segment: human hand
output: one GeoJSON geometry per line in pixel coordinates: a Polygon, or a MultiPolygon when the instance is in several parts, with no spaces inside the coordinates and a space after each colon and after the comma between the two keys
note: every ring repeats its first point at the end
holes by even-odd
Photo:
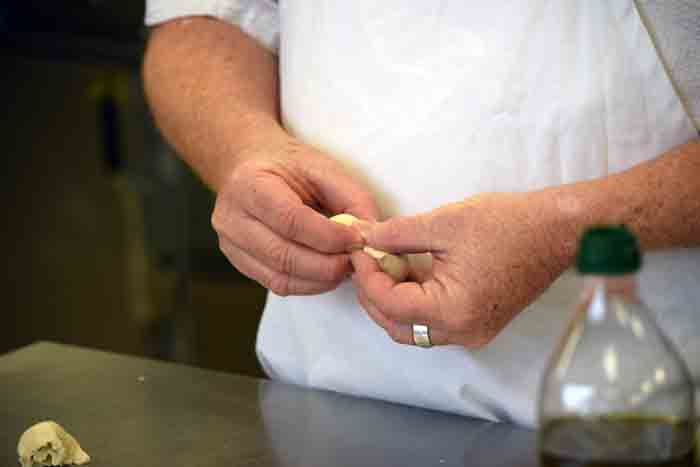
{"type": "Polygon", "coordinates": [[[457,344],[470,348],[478,348],[488,343],[521,311],[538,297],[568,266],[576,237],[565,230],[546,196],[534,193],[494,193],[484,194],[413,217],[399,217],[373,225],[363,224],[362,229],[368,246],[395,253],[432,253],[432,269],[428,275],[413,282],[396,283],[380,270],[376,262],[360,250],[351,254],[355,270],[353,277],[360,302],[372,319],[385,329],[392,339],[403,344],[414,344],[411,324],[429,325],[433,345],[457,344]]]}
{"type": "Polygon", "coordinates": [[[353,271],[348,252],[363,246],[363,239],[357,229],[330,221],[324,214],[350,213],[362,219],[377,219],[378,210],[369,192],[347,174],[339,163],[315,149],[291,139],[266,147],[241,153],[237,163],[218,191],[211,222],[218,235],[220,248],[234,266],[242,273],[279,295],[306,295],[322,293],[333,289],[353,271]]]}

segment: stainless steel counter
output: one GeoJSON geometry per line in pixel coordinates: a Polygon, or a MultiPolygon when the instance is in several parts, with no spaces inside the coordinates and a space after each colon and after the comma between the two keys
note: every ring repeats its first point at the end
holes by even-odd
{"type": "Polygon", "coordinates": [[[277,383],[49,343],[39,343],[0,357],[0,467],[17,465],[16,444],[22,431],[37,421],[54,419],[75,435],[93,459],[91,465],[97,467],[145,467],[294,466],[315,467],[376,466],[427,467],[537,466],[535,432],[441,413],[289,386],[277,383]]]}

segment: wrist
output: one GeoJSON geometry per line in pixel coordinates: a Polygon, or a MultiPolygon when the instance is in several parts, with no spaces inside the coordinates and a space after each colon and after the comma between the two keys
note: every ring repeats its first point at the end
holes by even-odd
{"type": "Polygon", "coordinates": [[[220,163],[218,173],[210,184],[213,190],[218,192],[221,187],[232,175],[241,164],[249,160],[266,158],[284,152],[284,148],[290,145],[293,139],[275,119],[267,115],[256,116],[252,115],[244,117],[236,116],[235,125],[226,125],[222,128],[229,128],[226,132],[235,136],[235,140],[230,138],[225,151],[228,155],[220,163]],[[233,126],[234,130],[230,130],[233,126]]]}
{"type": "Polygon", "coordinates": [[[561,272],[575,265],[575,261],[579,238],[585,228],[589,223],[582,201],[577,195],[562,187],[554,187],[530,193],[532,198],[529,202],[534,203],[541,214],[541,224],[543,231],[543,239],[547,244],[548,252],[554,263],[561,272]]]}

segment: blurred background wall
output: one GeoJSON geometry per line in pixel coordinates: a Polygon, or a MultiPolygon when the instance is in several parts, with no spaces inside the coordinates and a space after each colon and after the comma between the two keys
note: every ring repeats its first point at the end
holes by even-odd
{"type": "Polygon", "coordinates": [[[3,162],[0,178],[4,210],[0,238],[4,261],[0,300],[0,354],[38,340],[49,340],[193,364],[204,367],[254,375],[261,375],[254,353],[255,334],[266,292],[234,270],[220,253],[209,220],[214,197],[178,159],[160,137],[151,120],[143,96],[139,70],[147,32],[142,26],[143,0],[12,0],[0,3],[0,52],[2,56],[0,134],[3,162]]]}

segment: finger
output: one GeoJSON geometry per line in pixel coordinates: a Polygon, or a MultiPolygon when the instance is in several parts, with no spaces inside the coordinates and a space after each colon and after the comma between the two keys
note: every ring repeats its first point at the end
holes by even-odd
{"type": "Polygon", "coordinates": [[[328,167],[314,166],[307,167],[308,178],[314,186],[316,194],[320,197],[323,204],[332,214],[346,213],[351,214],[360,219],[376,222],[379,218],[379,210],[374,198],[368,190],[348,174],[335,170],[328,170],[328,167]]]}
{"type": "Polygon", "coordinates": [[[253,196],[244,196],[244,202],[249,215],[259,220],[281,236],[321,252],[330,253],[337,253],[348,252],[361,247],[364,243],[362,236],[356,229],[330,221],[328,218],[303,203],[302,199],[293,191],[289,187],[284,180],[274,175],[260,176],[254,188],[255,192],[253,196]]]}
{"type": "Polygon", "coordinates": [[[225,243],[221,248],[224,253],[229,260],[241,273],[265,287],[275,294],[280,296],[295,295],[312,295],[319,294],[333,290],[338,286],[339,282],[328,282],[314,281],[291,276],[273,270],[245,252],[229,243],[225,243]]]}
{"type": "MultiPolygon", "coordinates": [[[[453,344],[448,333],[440,329],[428,326],[428,334],[430,341],[433,346],[441,346],[453,344]]],[[[415,342],[412,326],[408,329],[409,336],[403,338],[408,340],[410,345],[416,345],[415,342]]]]}
{"type": "Polygon", "coordinates": [[[390,335],[392,328],[396,325],[382,314],[377,309],[367,298],[365,294],[358,290],[357,295],[359,303],[373,321],[382,328],[390,335]]]}
{"type": "Polygon", "coordinates": [[[345,254],[323,254],[304,246],[286,240],[257,220],[248,218],[240,219],[236,230],[237,234],[227,238],[231,243],[274,270],[291,276],[314,281],[325,282],[335,282],[343,280],[351,271],[351,265],[349,255],[345,254]]]}
{"type": "Polygon", "coordinates": [[[356,251],[351,256],[355,272],[353,279],[357,287],[382,314],[392,321],[405,324],[421,323],[438,328],[446,328],[444,319],[440,312],[439,299],[439,284],[433,279],[423,283],[409,282],[396,283],[386,274],[380,270],[378,264],[362,251],[356,251]]]}
{"type": "Polygon", "coordinates": [[[434,220],[434,216],[430,213],[409,217],[395,217],[383,222],[373,224],[369,226],[362,224],[362,232],[368,246],[392,253],[436,253],[442,251],[445,245],[439,235],[435,235],[434,220]]]}
{"type": "Polygon", "coordinates": [[[433,256],[429,253],[425,254],[411,255],[410,260],[410,266],[409,281],[422,283],[427,281],[433,277],[433,256]]]}
{"type": "Polygon", "coordinates": [[[446,323],[441,313],[438,298],[431,290],[430,285],[434,283],[430,281],[422,284],[414,282],[403,282],[389,287],[384,273],[380,273],[369,277],[367,281],[365,290],[368,296],[383,313],[390,319],[397,322],[410,324],[414,323],[425,324],[437,328],[446,327],[446,323]]]}
{"type": "Polygon", "coordinates": [[[364,277],[374,273],[381,272],[380,266],[376,260],[361,250],[357,250],[350,255],[351,260],[354,271],[358,274],[364,277]]]}
{"type": "MultiPolygon", "coordinates": [[[[396,342],[405,345],[416,345],[414,338],[412,325],[393,322],[378,310],[369,300],[365,294],[358,290],[357,295],[359,301],[370,317],[374,321],[385,330],[390,337],[396,342]]],[[[445,345],[450,344],[447,333],[437,329],[429,328],[429,337],[433,345],[445,345]]]]}

